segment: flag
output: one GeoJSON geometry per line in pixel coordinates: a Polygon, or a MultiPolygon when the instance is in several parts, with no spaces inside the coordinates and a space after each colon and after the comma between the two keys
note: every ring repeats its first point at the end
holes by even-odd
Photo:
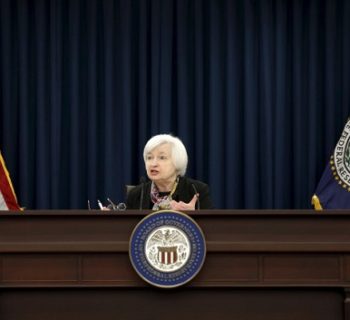
{"type": "Polygon", "coordinates": [[[315,192],[312,198],[312,203],[316,210],[329,209],[346,209],[350,208],[350,118],[349,118],[344,128],[340,138],[332,154],[315,192]]]}
{"type": "Polygon", "coordinates": [[[9,173],[6,168],[4,160],[0,151],[0,210],[21,210],[20,206],[18,205],[17,200],[11,181],[9,174],[9,173]]]}

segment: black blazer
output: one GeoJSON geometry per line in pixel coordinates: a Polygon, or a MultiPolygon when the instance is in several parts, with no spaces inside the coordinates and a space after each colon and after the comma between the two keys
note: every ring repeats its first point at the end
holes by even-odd
{"type": "MultiPolygon", "coordinates": [[[[172,196],[173,200],[180,201],[187,203],[191,201],[196,192],[195,189],[199,194],[199,202],[197,199],[196,205],[196,209],[213,209],[213,207],[209,192],[209,188],[208,185],[200,181],[191,179],[186,177],[180,177],[178,185],[173,195],[172,196]]],[[[143,187],[143,192],[142,209],[152,209],[153,205],[150,194],[151,188],[151,180],[144,183],[136,186],[128,193],[126,201],[127,209],[140,209],[140,205],[142,189],[143,187]]]]}

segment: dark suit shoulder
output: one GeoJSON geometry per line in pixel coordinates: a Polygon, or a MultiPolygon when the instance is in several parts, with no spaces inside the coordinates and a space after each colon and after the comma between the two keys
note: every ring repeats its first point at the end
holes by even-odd
{"type": "Polygon", "coordinates": [[[200,208],[203,209],[213,209],[213,205],[211,199],[209,190],[209,186],[205,183],[201,181],[190,178],[185,177],[181,177],[180,180],[179,185],[179,189],[180,197],[181,197],[183,201],[188,202],[192,199],[193,195],[197,192],[199,193],[199,200],[200,208]]]}
{"type": "Polygon", "coordinates": [[[196,189],[197,189],[198,193],[201,190],[209,188],[207,184],[201,181],[190,178],[184,177],[182,177],[181,180],[183,181],[183,185],[187,187],[188,187],[193,190],[193,184],[196,189]]]}
{"type": "Polygon", "coordinates": [[[191,184],[195,184],[197,187],[197,185],[200,186],[207,186],[207,184],[199,180],[197,180],[190,178],[184,177],[181,179],[185,179],[183,180],[187,181],[187,183],[191,184]]]}

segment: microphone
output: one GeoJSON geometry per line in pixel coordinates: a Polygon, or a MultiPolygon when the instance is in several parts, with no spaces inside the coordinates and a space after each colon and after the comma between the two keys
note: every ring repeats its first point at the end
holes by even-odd
{"type": "Polygon", "coordinates": [[[97,200],[98,205],[101,211],[102,210],[104,209],[102,202],[99,200],[97,200]]]}
{"type": "Polygon", "coordinates": [[[194,184],[192,182],[192,188],[194,189],[195,193],[197,196],[197,209],[200,210],[200,205],[199,194],[194,184]]]}
{"type": "Polygon", "coordinates": [[[126,204],[122,202],[118,204],[116,204],[109,198],[107,198],[107,200],[110,204],[106,207],[115,211],[122,211],[126,210],[126,204]]]}
{"type": "Polygon", "coordinates": [[[146,181],[145,177],[142,176],[140,179],[141,187],[141,194],[140,199],[139,210],[143,210],[142,209],[144,194],[144,185],[146,181]]]}

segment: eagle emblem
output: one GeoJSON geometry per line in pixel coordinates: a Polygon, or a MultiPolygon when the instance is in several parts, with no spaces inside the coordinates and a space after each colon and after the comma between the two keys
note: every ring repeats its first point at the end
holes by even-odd
{"type": "Polygon", "coordinates": [[[175,271],[182,267],[186,262],[190,254],[190,244],[184,232],[179,229],[168,227],[161,227],[152,232],[146,241],[146,257],[149,263],[155,268],[160,271],[167,272],[175,271]]]}

